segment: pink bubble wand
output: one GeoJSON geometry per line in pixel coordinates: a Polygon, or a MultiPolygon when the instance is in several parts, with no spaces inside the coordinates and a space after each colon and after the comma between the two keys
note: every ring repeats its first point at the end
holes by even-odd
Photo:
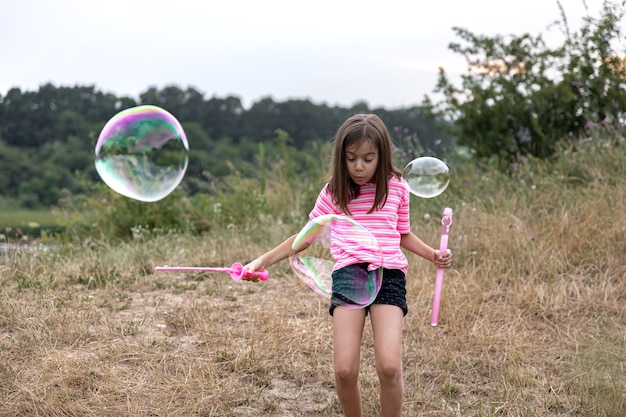
{"type": "MultiPolygon", "coordinates": [[[[434,289],[433,304],[430,322],[431,326],[437,326],[439,313],[442,288],[444,275],[444,268],[438,267],[436,273],[435,285],[434,289]]],[[[445,208],[442,217],[442,226],[439,250],[443,255],[447,250],[449,232],[452,222],[452,217],[453,213],[451,208],[445,208]]]]}
{"type": "Polygon", "coordinates": [[[239,262],[234,262],[230,268],[210,267],[181,267],[159,266],[154,268],[155,271],[192,271],[215,272],[228,272],[233,280],[239,280],[245,277],[258,276],[260,280],[264,281],[268,279],[270,273],[266,270],[262,270],[251,273],[247,272],[239,262]]]}

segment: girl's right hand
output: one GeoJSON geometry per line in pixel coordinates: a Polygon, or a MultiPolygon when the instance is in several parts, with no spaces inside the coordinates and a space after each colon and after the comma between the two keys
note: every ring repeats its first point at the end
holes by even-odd
{"type": "Polygon", "coordinates": [[[242,268],[249,273],[241,279],[248,281],[257,282],[259,281],[259,274],[252,274],[256,271],[265,269],[260,258],[257,258],[242,268]]]}

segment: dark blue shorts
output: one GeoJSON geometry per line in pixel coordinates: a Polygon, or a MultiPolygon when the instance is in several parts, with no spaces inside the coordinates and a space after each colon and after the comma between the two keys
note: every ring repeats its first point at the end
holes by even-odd
{"type": "MultiPolygon", "coordinates": [[[[403,311],[405,316],[408,312],[408,308],[406,300],[406,280],[404,272],[398,269],[383,269],[383,276],[382,285],[378,294],[372,304],[381,304],[394,305],[400,307],[403,311]]],[[[332,281],[333,293],[342,292],[337,289],[341,287],[341,276],[367,274],[367,263],[361,263],[348,266],[332,272],[332,281]]],[[[328,311],[332,317],[334,309],[338,306],[333,301],[331,296],[331,305],[328,311]]],[[[366,306],[366,315],[369,311],[369,306],[366,306]]]]}

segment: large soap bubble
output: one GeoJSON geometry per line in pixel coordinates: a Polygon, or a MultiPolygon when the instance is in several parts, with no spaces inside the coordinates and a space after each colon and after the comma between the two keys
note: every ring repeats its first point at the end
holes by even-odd
{"type": "Polygon", "coordinates": [[[433,157],[420,157],[408,163],[403,172],[403,178],[407,181],[411,193],[419,197],[426,198],[430,198],[435,197],[443,193],[448,186],[450,179],[448,166],[442,161],[433,157]]]}
{"type": "Polygon", "coordinates": [[[366,307],[374,301],[382,284],[383,274],[382,270],[383,258],[382,249],[377,239],[366,229],[350,217],[330,214],[321,216],[309,221],[305,227],[298,233],[292,245],[292,252],[289,258],[291,266],[296,274],[308,287],[321,296],[330,300],[333,304],[353,309],[366,307]],[[332,277],[336,254],[341,251],[347,252],[367,265],[362,270],[354,269],[355,273],[349,276],[342,276],[340,281],[333,282],[332,277]]]}
{"type": "Polygon", "coordinates": [[[99,136],[95,149],[95,164],[97,172],[105,183],[115,191],[127,197],[146,202],[153,202],[163,199],[177,187],[183,178],[187,168],[189,146],[184,130],[176,118],[164,109],[151,105],[142,105],[121,111],[106,123],[99,136]]]}

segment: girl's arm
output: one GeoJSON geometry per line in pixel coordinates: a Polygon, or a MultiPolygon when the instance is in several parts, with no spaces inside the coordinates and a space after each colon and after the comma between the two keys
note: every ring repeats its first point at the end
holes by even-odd
{"type": "MultiPolygon", "coordinates": [[[[271,250],[265,253],[243,267],[244,269],[250,273],[260,270],[266,269],[275,264],[287,258],[291,252],[293,243],[295,239],[296,235],[293,235],[271,250]]],[[[245,277],[244,280],[258,281],[258,275],[245,277]]]]}
{"type": "Polygon", "coordinates": [[[401,235],[400,246],[405,249],[416,254],[433,263],[438,267],[447,268],[451,266],[452,262],[452,252],[449,250],[442,254],[439,250],[434,249],[425,243],[412,232],[401,235]]]}

